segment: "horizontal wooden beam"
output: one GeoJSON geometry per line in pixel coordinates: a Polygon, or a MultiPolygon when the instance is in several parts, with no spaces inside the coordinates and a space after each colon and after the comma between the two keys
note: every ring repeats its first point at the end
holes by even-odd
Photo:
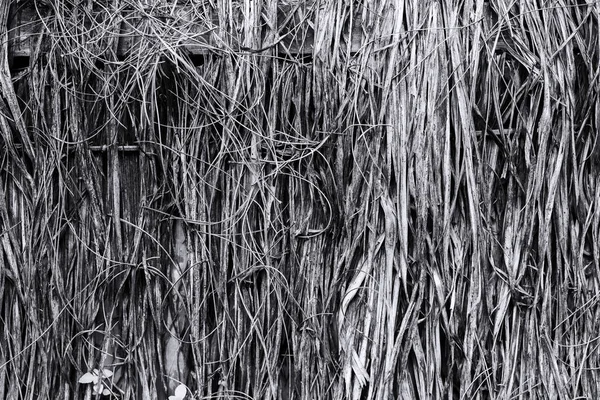
{"type": "MultiPolygon", "coordinates": [[[[316,11],[309,6],[301,5],[309,2],[292,5],[282,5],[278,7],[276,26],[270,28],[262,15],[260,20],[264,28],[253,29],[244,28],[240,33],[235,26],[225,30],[221,27],[234,21],[218,22],[216,15],[209,19],[204,15],[199,15],[197,10],[188,6],[168,6],[133,10],[121,10],[117,15],[118,20],[112,21],[109,27],[119,26],[115,33],[104,33],[107,38],[111,35],[118,41],[118,55],[124,58],[142,48],[149,49],[179,49],[183,48],[193,55],[202,55],[217,51],[227,51],[260,53],[275,50],[280,56],[291,55],[309,55],[313,53],[315,42],[314,20],[316,11]],[[251,30],[262,33],[264,39],[267,29],[275,29],[276,33],[272,38],[273,42],[264,48],[254,48],[247,39],[251,30]]],[[[11,57],[29,57],[33,43],[41,34],[58,35],[62,33],[50,31],[54,25],[52,11],[43,12],[30,6],[14,10],[14,14],[9,23],[9,52],[11,57]]],[[[341,32],[341,40],[338,44],[342,50],[354,52],[360,48],[363,35],[360,24],[343,24],[351,27],[341,32]]],[[[75,31],[70,33],[67,25],[64,35],[76,35],[83,30],[74,25],[75,31]]],[[[105,14],[95,13],[91,17],[106,18],[105,14]]],[[[75,37],[67,39],[81,42],[81,38],[75,37]]],[[[66,19],[62,24],[70,24],[66,19]]],[[[353,20],[358,20],[358,16],[354,16],[353,20]]],[[[100,37],[103,33],[98,31],[100,37]]]]}
{"type": "MultiPolygon", "coordinates": [[[[146,154],[153,154],[144,149],[150,149],[153,147],[153,143],[148,142],[145,147],[136,144],[116,145],[118,144],[106,145],[91,145],[87,146],[88,150],[94,153],[105,153],[113,149],[119,152],[126,153],[138,153],[142,152],[146,154]]],[[[505,129],[496,129],[476,130],[473,132],[478,139],[482,140],[486,137],[492,137],[492,143],[496,143],[502,145],[502,138],[506,136],[513,138],[527,133],[524,129],[503,128],[505,129]]],[[[13,143],[12,147],[17,150],[23,150],[23,145],[19,143],[13,143]]],[[[76,146],[72,145],[68,149],[68,151],[74,151],[76,146]]],[[[0,147],[2,144],[0,141],[0,147]]]]}
{"type": "MultiPolygon", "coordinates": [[[[137,145],[118,145],[116,146],[115,146],[117,151],[126,152],[138,152],[142,149],[137,145]]],[[[104,152],[108,151],[111,147],[104,145],[100,146],[96,145],[89,146],[89,151],[100,152],[104,152]]]]}

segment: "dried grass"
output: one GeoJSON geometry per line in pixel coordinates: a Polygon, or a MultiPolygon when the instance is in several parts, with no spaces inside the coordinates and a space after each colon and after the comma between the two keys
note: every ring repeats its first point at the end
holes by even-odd
{"type": "Polygon", "coordinates": [[[163,399],[183,382],[200,398],[333,399],[599,398],[598,307],[600,260],[600,201],[598,136],[599,5],[585,2],[328,1],[290,2],[172,1],[146,5],[136,1],[22,1],[0,2],[0,126],[2,149],[0,164],[0,271],[0,399],[93,398],[92,386],[76,382],[85,372],[107,369],[115,373],[105,384],[120,398],[163,399]],[[31,28],[29,65],[19,70],[11,52],[15,34],[31,28]],[[36,9],[31,27],[7,25],[20,8],[36,9]]]}

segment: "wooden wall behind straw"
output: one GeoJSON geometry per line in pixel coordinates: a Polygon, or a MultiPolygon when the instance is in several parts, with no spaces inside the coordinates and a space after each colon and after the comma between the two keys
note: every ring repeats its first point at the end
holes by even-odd
{"type": "Polygon", "coordinates": [[[200,396],[235,398],[553,398],[598,397],[597,313],[600,207],[597,133],[598,5],[562,1],[550,6],[533,2],[465,1],[242,2],[20,1],[0,4],[0,122],[2,157],[0,163],[0,268],[0,398],[91,398],[93,388],[77,381],[86,372],[105,368],[115,373],[109,386],[120,398],[167,398],[181,381],[200,396]]]}

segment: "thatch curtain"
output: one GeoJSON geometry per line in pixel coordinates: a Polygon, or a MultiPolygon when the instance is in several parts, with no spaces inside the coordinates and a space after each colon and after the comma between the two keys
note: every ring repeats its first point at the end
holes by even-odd
{"type": "Polygon", "coordinates": [[[182,383],[199,397],[298,399],[333,398],[598,398],[597,332],[600,207],[598,180],[598,4],[585,2],[431,1],[278,2],[274,1],[22,1],[0,3],[0,147],[0,269],[0,399],[88,398],[102,391],[120,398],[167,398],[182,383]]]}

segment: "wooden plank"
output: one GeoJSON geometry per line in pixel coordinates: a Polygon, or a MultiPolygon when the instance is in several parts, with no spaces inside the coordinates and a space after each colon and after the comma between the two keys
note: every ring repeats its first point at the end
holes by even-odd
{"type": "MultiPolygon", "coordinates": [[[[179,6],[169,8],[122,11],[121,15],[118,52],[120,57],[125,57],[136,50],[141,43],[152,46],[179,48],[185,48],[191,55],[202,55],[217,51],[253,52],[258,53],[270,50],[276,45],[279,55],[310,55],[313,51],[314,34],[313,23],[308,11],[298,6],[282,5],[278,8],[278,28],[279,39],[275,45],[265,49],[245,48],[243,34],[231,29],[224,33],[219,33],[218,21],[203,17],[197,18],[191,7],[179,6]],[[168,9],[168,13],[163,10],[168,9]]],[[[36,38],[44,28],[44,17],[48,22],[49,16],[40,15],[40,11],[31,6],[18,9],[9,24],[9,51],[11,57],[28,57],[30,53],[31,40],[36,38]]],[[[362,31],[359,23],[354,23],[351,34],[347,28],[342,34],[347,43],[342,42],[341,46],[351,46],[351,52],[355,52],[361,47],[362,31]]],[[[356,14],[355,21],[359,18],[356,14]]]]}
{"type": "Polygon", "coordinates": [[[9,58],[18,57],[24,57],[29,56],[29,40],[35,37],[35,32],[38,32],[42,29],[40,25],[41,21],[37,13],[31,8],[22,8],[22,7],[16,10],[11,10],[8,23],[8,42],[9,58]]]}

